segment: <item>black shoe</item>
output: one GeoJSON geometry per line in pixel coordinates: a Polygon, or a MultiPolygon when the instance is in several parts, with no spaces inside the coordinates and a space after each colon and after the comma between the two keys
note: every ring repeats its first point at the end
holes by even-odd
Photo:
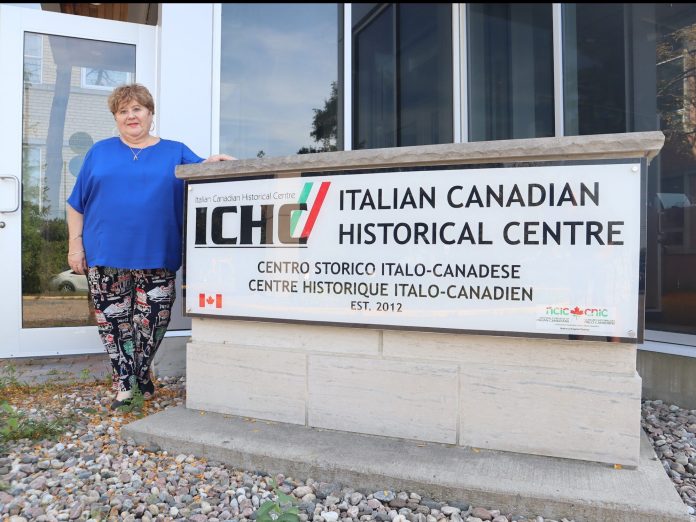
{"type": "Polygon", "coordinates": [[[121,401],[115,399],[110,406],[111,410],[118,410],[119,408],[126,407],[130,407],[132,404],[132,400],[131,398],[127,398],[121,401]]]}
{"type": "Polygon", "coordinates": [[[139,389],[145,400],[151,399],[155,394],[155,386],[151,379],[146,382],[139,382],[138,385],[139,389]]]}

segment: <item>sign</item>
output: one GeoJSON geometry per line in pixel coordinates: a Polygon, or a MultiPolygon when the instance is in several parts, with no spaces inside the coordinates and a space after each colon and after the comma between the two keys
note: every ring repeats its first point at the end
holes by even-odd
{"type": "Polygon", "coordinates": [[[555,164],[524,164],[512,167],[488,166],[442,167],[413,170],[323,174],[269,179],[189,182],[187,196],[185,267],[187,315],[295,321],[348,325],[536,336],[588,336],[605,340],[634,341],[639,338],[639,255],[641,243],[641,161],[637,159],[555,164]]]}

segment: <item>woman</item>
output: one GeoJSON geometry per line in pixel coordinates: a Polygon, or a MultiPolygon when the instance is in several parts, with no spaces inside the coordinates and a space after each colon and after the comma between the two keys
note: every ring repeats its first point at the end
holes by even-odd
{"type": "Polygon", "coordinates": [[[111,359],[116,396],[111,406],[113,410],[130,403],[134,385],[149,399],[155,391],[150,372],[151,363],[169,324],[170,313],[175,297],[175,274],[181,263],[183,208],[183,181],[175,177],[176,165],[235,159],[226,155],[216,155],[204,160],[182,143],[151,136],[154,113],[154,101],[148,89],[138,83],[117,87],[107,100],[120,135],[97,142],[88,152],[68,202],[67,213],[69,236],[68,263],[76,273],[87,274],[99,332],[103,343],[111,359]]]}

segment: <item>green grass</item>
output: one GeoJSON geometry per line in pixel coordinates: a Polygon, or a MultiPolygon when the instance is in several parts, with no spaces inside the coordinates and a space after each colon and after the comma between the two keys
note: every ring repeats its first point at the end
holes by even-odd
{"type": "MultiPolygon", "coordinates": [[[[81,382],[65,378],[70,375],[74,380],[74,375],[54,369],[46,373],[50,378],[40,383],[29,383],[20,380],[16,367],[10,363],[0,364],[0,426],[0,456],[4,456],[9,450],[9,442],[25,439],[32,441],[49,440],[56,439],[64,433],[75,420],[76,414],[69,415],[65,418],[55,418],[46,412],[41,412],[30,415],[25,410],[15,409],[12,405],[16,400],[22,403],[28,398],[44,397],[53,393],[59,393],[68,386],[86,384],[91,376],[88,370],[82,371],[80,375],[81,382]]],[[[90,413],[98,413],[92,407],[90,413]]],[[[143,408],[136,403],[136,408],[143,408]]]]}
{"type": "Polygon", "coordinates": [[[267,501],[262,504],[256,512],[256,522],[299,522],[299,509],[295,506],[298,502],[295,498],[280,491],[277,486],[275,480],[271,478],[269,484],[277,497],[277,501],[267,501]]]}
{"type": "Polygon", "coordinates": [[[118,408],[119,411],[126,413],[133,413],[139,416],[143,416],[143,409],[145,402],[144,397],[140,390],[135,378],[131,378],[131,387],[132,393],[131,400],[129,405],[123,405],[118,408]]]}
{"type": "Polygon", "coordinates": [[[38,418],[30,418],[20,411],[14,409],[7,401],[0,402],[0,444],[5,444],[10,441],[25,439],[34,440],[51,439],[55,438],[63,433],[67,424],[69,423],[69,419],[54,420],[50,420],[38,418]]]}
{"type": "Polygon", "coordinates": [[[0,365],[0,389],[12,387],[22,385],[18,379],[16,366],[10,363],[0,365]]]}

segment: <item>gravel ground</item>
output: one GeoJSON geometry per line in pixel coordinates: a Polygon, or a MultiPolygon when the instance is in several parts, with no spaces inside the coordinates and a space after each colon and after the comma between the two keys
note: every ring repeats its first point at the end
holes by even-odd
{"type": "Polygon", "coordinates": [[[652,401],[644,401],[642,407],[642,426],[649,437],[657,455],[679,494],[687,506],[693,522],[696,518],[692,515],[696,512],[696,410],[684,410],[675,405],[664,404],[660,399],[652,401]]]}
{"type": "MultiPolygon", "coordinates": [[[[347,484],[318,482],[306,477],[269,476],[257,471],[235,469],[189,455],[170,455],[156,448],[143,448],[119,437],[120,427],[144,415],[184,403],[185,385],[183,380],[165,379],[159,381],[156,398],[146,403],[141,412],[110,412],[111,392],[106,383],[47,384],[38,387],[16,386],[0,388],[0,402],[7,400],[18,418],[62,422],[61,435],[54,439],[9,441],[0,446],[0,520],[12,522],[93,521],[98,520],[160,522],[172,520],[199,522],[226,520],[244,522],[256,519],[258,507],[268,501],[276,501],[279,490],[297,498],[301,522],[447,522],[516,521],[553,522],[538,516],[525,517],[514,513],[503,513],[494,506],[473,506],[460,499],[427,499],[413,492],[393,491],[355,491],[347,484]]],[[[696,504],[696,410],[688,411],[656,400],[643,403],[643,424],[677,490],[692,512],[696,504]]],[[[571,516],[556,522],[572,522],[571,516]]]]}

